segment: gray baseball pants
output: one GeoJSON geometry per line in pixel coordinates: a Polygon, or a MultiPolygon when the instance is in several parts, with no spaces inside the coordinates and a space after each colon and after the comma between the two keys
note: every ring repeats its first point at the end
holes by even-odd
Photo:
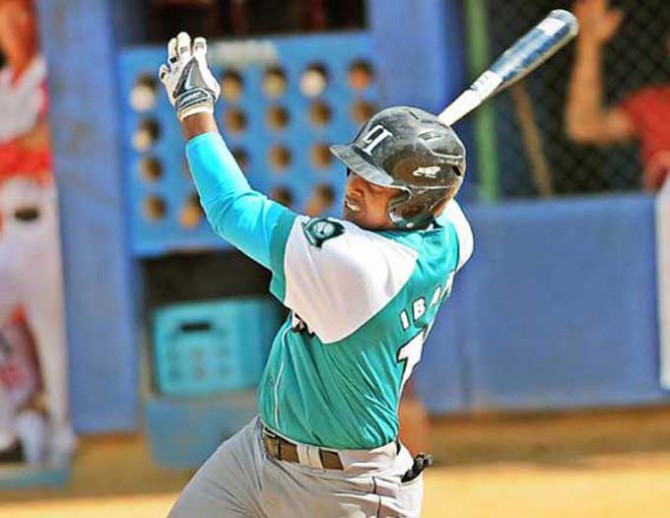
{"type": "Polygon", "coordinates": [[[319,455],[310,454],[311,446],[302,446],[304,464],[277,460],[268,456],[262,442],[260,418],[256,418],[233,437],[223,443],[198,471],[187,485],[170,513],[171,518],[419,518],[423,491],[422,475],[406,484],[401,482],[402,477],[412,465],[414,459],[403,446],[398,454],[395,442],[374,450],[343,450],[339,452],[345,470],[323,469],[305,464],[319,455]]]}

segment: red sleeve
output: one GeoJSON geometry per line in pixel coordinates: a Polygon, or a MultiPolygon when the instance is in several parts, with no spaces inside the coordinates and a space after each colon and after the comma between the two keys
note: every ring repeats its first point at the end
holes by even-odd
{"type": "Polygon", "coordinates": [[[637,133],[643,125],[645,119],[654,108],[656,96],[656,91],[657,87],[647,87],[633,92],[616,107],[623,111],[631,120],[637,133]]]}

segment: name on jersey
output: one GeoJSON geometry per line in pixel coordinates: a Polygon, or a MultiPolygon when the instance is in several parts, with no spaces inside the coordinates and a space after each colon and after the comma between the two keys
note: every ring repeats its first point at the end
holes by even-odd
{"type": "Polygon", "coordinates": [[[400,314],[400,322],[403,330],[406,331],[414,324],[422,318],[430,308],[440,304],[450,293],[453,285],[454,272],[451,272],[444,287],[440,284],[432,291],[432,295],[428,298],[423,296],[419,297],[412,302],[410,307],[402,310],[400,314]]]}

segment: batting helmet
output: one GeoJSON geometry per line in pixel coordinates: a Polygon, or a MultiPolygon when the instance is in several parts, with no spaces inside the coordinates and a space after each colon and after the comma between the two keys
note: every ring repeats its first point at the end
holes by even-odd
{"type": "Polygon", "coordinates": [[[390,201],[388,208],[389,219],[401,228],[419,228],[433,222],[434,212],[441,202],[454,196],[462,183],[466,168],[465,149],[455,132],[448,126],[442,123],[432,114],[413,107],[394,107],[383,110],[372,117],[361,129],[351,144],[331,146],[331,150],[349,169],[373,184],[397,189],[402,192],[390,201]]]}

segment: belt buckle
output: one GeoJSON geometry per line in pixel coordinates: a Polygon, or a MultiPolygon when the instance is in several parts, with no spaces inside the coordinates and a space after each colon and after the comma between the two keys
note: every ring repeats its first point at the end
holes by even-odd
{"type": "Polygon", "coordinates": [[[274,433],[264,426],[262,428],[263,441],[266,451],[271,457],[275,458],[280,459],[280,444],[279,437],[274,433]]]}
{"type": "Polygon", "coordinates": [[[18,221],[27,222],[31,222],[39,219],[40,215],[39,209],[35,207],[22,207],[15,210],[13,214],[14,219],[18,221]]]}
{"type": "Polygon", "coordinates": [[[267,435],[263,435],[263,442],[266,451],[269,456],[273,458],[280,459],[280,454],[279,441],[274,437],[267,435]]]}

